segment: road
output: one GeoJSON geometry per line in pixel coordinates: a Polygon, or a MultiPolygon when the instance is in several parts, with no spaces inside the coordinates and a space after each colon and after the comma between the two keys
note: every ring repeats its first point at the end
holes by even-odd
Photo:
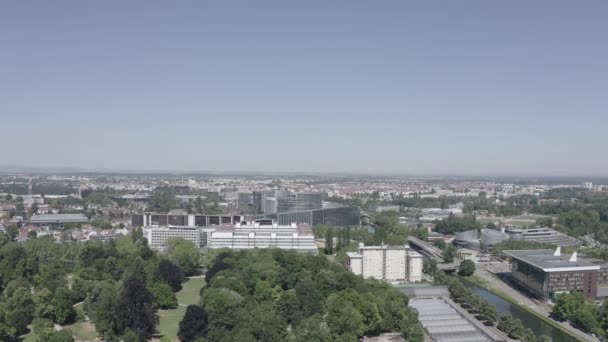
{"type": "MultiPolygon", "coordinates": [[[[492,274],[481,264],[476,264],[477,267],[475,275],[487,283],[491,288],[502,292],[509,296],[516,301],[517,301],[520,306],[524,306],[550,319],[551,306],[543,303],[538,303],[527,297],[506,283],[497,278],[492,274]]],[[[573,327],[567,322],[560,322],[553,320],[552,321],[562,326],[562,327],[581,339],[581,341],[587,341],[600,342],[600,340],[589,335],[573,327]]]]}

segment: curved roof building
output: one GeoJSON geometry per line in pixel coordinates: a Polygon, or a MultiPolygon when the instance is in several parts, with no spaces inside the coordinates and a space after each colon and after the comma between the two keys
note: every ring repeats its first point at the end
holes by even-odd
{"type": "Polygon", "coordinates": [[[478,231],[476,230],[470,230],[468,231],[460,232],[455,234],[454,240],[454,244],[458,246],[465,247],[474,244],[478,239],[478,231]]]}
{"type": "Polygon", "coordinates": [[[481,230],[481,245],[484,246],[494,246],[499,244],[503,241],[508,239],[507,238],[506,234],[505,234],[500,231],[492,229],[488,229],[486,228],[481,230]]]}

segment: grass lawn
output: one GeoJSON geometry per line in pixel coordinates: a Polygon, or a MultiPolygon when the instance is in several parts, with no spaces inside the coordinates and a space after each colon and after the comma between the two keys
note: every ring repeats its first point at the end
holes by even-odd
{"type": "Polygon", "coordinates": [[[200,290],[203,286],[204,282],[204,278],[192,278],[183,283],[182,290],[175,294],[177,298],[179,304],[189,305],[198,303],[200,298],[200,290]]]}
{"type": "Polygon", "coordinates": [[[186,309],[185,305],[198,304],[200,297],[200,290],[203,286],[204,282],[204,278],[192,278],[183,284],[182,290],[176,294],[177,299],[179,304],[178,308],[171,310],[158,310],[159,320],[159,331],[160,335],[168,337],[173,341],[177,341],[177,336],[178,326],[185,313],[186,309]]]}
{"type": "Polygon", "coordinates": [[[38,340],[38,336],[32,329],[27,335],[23,336],[23,342],[37,342],[38,340]]]}
{"type": "Polygon", "coordinates": [[[178,329],[179,323],[185,314],[186,308],[179,305],[177,309],[169,310],[159,310],[158,312],[160,324],[158,329],[161,336],[165,336],[169,337],[173,341],[178,341],[177,336],[178,329]]]}
{"type": "MultiPolygon", "coordinates": [[[[94,325],[88,321],[82,320],[69,325],[63,326],[63,329],[67,329],[71,330],[74,337],[77,341],[95,341],[97,334],[94,325]]],[[[32,329],[28,334],[23,337],[23,342],[37,342],[39,337],[32,329]]],[[[75,305],[75,309],[80,315],[84,316],[82,305],[83,304],[75,305]]]]}

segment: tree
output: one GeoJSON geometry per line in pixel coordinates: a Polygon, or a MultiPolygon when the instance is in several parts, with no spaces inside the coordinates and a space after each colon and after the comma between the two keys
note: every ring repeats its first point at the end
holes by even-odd
{"type": "Polygon", "coordinates": [[[488,325],[492,325],[496,322],[497,316],[497,312],[495,307],[491,303],[486,300],[482,300],[480,301],[480,305],[479,312],[481,317],[488,325]]]}
{"type": "Polygon", "coordinates": [[[171,189],[165,188],[164,189],[156,191],[154,193],[150,198],[147,205],[147,211],[163,213],[166,213],[173,209],[178,208],[177,201],[175,195],[171,189]]]}
{"type": "Polygon", "coordinates": [[[154,307],[154,297],[146,287],[142,277],[136,274],[130,274],[124,279],[122,287],[119,292],[117,301],[114,310],[114,331],[119,335],[126,333],[128,329],[132,330],[143,341],[151,337],[159,320],[154,307]]]}
{"type": "Polygon", "coordinates": [[[561,321],[568,320],[572,320],[576,314],[584,304],[585,300],[581,293],[563,293],[558,296],[555,307],[553,309],[552,313],[556,319],[561,321]]]}
{"type": "Polygon", "coordinates": [[[32,321],[32,328],[37,335],[42,336],[46,336],[51,334],[54,330],[53,323],[51,320],[41,318],[37,318],[32,321]]]}
{"type": "Polygon", "coordinates": [[[55,308],[52,303],[53,299],[53,294],[47,288],[43,288],[35,293],[33,297],[34,302],[35,306],[34,316],[41,319],[45,319],[52,320],[55,310],[55,308]]]}
{"type": "Polygon", "coordinates": [[[64,325],[73,322],[76,316],[76,313],[72,305],[72,295],[70,290],[66,288],[61,287],[56,290],[54,300],[53,299],[55,321],[59,324],[64,325]]]}
{"type": "Polygon", "coordinates": [[[29,212],[30,216],[32,216],[38,212],[39,207],[37,202],[34,202],[31,206],[29,212]]]}
{"type": "Polygon", "coordinates": [[[24,217],[24,218],[26,217],[25,213],[26,215],[25,207],[23,203],[23,199],[20,197],[17,198],[22,200],[20,201],[22,202],[17,203],[15,207],[16,210],[19,215],[24,217]]]}
{"type": "Polygon", "coordinates": [[[473,261],[469,260],[464,260],[460,263],[458,275],[463,276],[465,276],[464,277],[473,275],[475,271],[475,265],[473,261]]]}
{"type": "Polygon", "coordinates": [[[203,213],[203,205],[201,196],[197,196],[197,198],[195,200],[194,205],[196,209],[196,213],[203,213]]]}
{"type": "Polygon", "coordinates": [[[176,297],[172,290],[170,286],[164,283],[156,283],[152,288],[152,292],[154,299],[155,306],[161,309],[173,309],[177,308],[178,304],[176,297]]]}
{"type": "Polygon", "coordinates": [[[333,254],[333,249],[334,243],[333,238],[334,240],[334,231],[332,227],[329,227],[325,235],[325,254],[329,254],[329,255],[333,254]]]}
{"type": "Polygon", "coordinates": [[[199,266],[200,253],[192,241],[179,238],[170,239],[167,243],[167,254],[170,259],[177,263],[184,273],[185,275],[190,276],[196,274],[199,266]]]}
{"type": "Polygon", "coordinates": [[[436,246],[442,250],[445,250],[447,246],[446,242],[442,239],[439,239],[434,242],[435,246],[436,246]]]}
{"type": "Polygon", "coordinates": [[[294,333],[296,342],[307,342],[311,341],[322,342],[329,342],[334,341],[325,323],[324,325],[321,316],[317,314],[306,318],[301,321],[296,327],[294,333]]]}
{"type": "Polygon", "coordinates": [[[443,251],[443,255],[442,255],[445,261],[449,263],[453,262],[456,255],[456,248],[452,245],[447,245],[446,249],[443,251]]]}
{"type": "Polygon", "coordinates": [[[186,308],[186,312],[179,324],[178,337],[180,341],[194,341],[207,335],[208,323],[208,316],[206,311],[201,307],[197,305],[190,305],[186,308]]]}
{"type": "Polygon", "coordinates": [[[181,290],[184,277],[183,273],[180,267],[171,261],[166,259],[161,259],[158,267],[160,278],[168,284],[175,293],[181,290]]]}
{"type": "Polygon", "coordinates": [[[426,259],[426,257],[423,261],[423,269],[424,273],[426,273],[432,275],[437,271],[437,263],[435,259],[431,258],[432,259],[426,259]]]}
{"type": "Polygon", "coordinates": [[[14,329],[15,336],[21,335],[27,333],[27,325],[31,323],[35,309],[35,304],[32,297],[30,289],[19,284],[14,281],[9,283],[4,290],[5,301],[0,307],[4,309],[3,320],[5,324],[14,329]]]}
{"type": "Polygon", "coordinates": [[[89,297],[85,303],[85,308],[92,322],[94,322],[96,329],[101,338],[108,341],[113,340],[116,335],[114,331],[114,325],[115,319],[114,314],[117,303],[117,289],[115,284],[107,282],[99,282],[91,291],[89,297]]]}
{"type": "Polygon", "coordinates": [[[511,333],[514,329],[515,325],[515,322],[513,318],[510,313],[506,312],[500,316],[499,322],[497,326],[498,329],[504,332],[509,335],[511,335],[511,333]]]}
{"type": "Polygon", "coordinates": [[[537,224],[542,227],[552,227],[553,225],[553,218],[551,217],[544,217],[536,220],[536,224],[537,224]]]}
{"type": "Polygon", "coordinates": [[[277,310],[280,316],[284,317],[290,323],[296,322],[301,319],[300,314],[300,302],[295,291],[294,290],[282,291],[277,301],[277,310]]]}
{"type": "Polygon", "coordinates": [[[546,335],[541,335],[536,338],[536,342],[551,342],[551,338],[546,335]]]}
{"type": "Polygon", "coordinates": [[[19,228],[15,225],[9,225],[6,230],[8,236],[11,241],[14,241],[17,236],[18,236],[19,232],[19,228]]]}

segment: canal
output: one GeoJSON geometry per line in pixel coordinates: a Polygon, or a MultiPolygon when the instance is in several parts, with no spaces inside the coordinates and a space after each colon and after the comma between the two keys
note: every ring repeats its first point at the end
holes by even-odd
{"type": "Polygon", "coordinates": [[[505,312],[509,312],[514,318],[520,319],[525,327],[532,329],[537,336],[544,335],[550,337],[553,342],[574,342],[578,340],[558,329],[554,328],[535,316],[511,304],[511,303],[479,286],[465,280],[462,280],[465,286],[471,289],[475,295],[487,300],[495,306],[499,315],[505,312]]]}

